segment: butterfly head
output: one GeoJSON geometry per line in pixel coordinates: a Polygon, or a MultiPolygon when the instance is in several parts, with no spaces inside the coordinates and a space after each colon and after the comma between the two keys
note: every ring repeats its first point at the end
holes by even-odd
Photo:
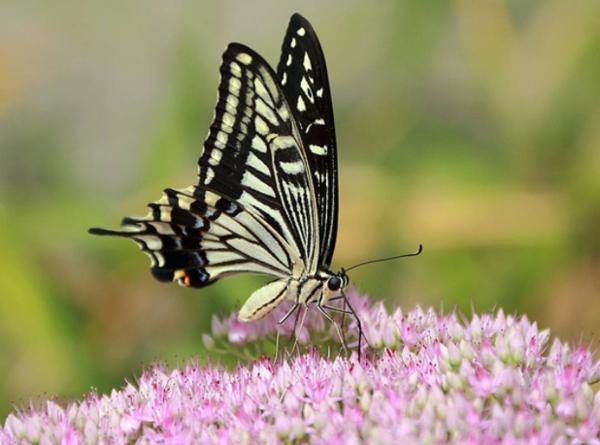
{"type": "Polygon", "coordinates": [[[341,292],[345,289],[348,284],[349,280],[348,276],[343,268],[339,272],[331,275],[329,277],[327,280],[326,285],[329,291],[334,292],[341,292]]]}
{"type": "Polygon", "coordinates": [[[323,283],[323,294],[322,292],[323,303],[331,299],[331,298],[339,296],[343,294],[349,282],[349,278],[344,269],[342,269],[336,273],[330,272],[326,278],[323,283]]]}

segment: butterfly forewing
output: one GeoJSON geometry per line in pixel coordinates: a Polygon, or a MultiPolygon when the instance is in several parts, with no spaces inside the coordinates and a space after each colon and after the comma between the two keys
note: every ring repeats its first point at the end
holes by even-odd
{"type": "Polygon", "coordinates": [[[313,236],[315,232],[316,218],[307,164],[299,140],[297,126],[288,104],[277,82],[274,72],[261,56],[243,45],[231,43],[224,55],[221,70],[221,80],[215,115],[199,164],[200,185],[218,192],[239,203],[262,219],[284,239],[298,258],[316,264],[316,241],[313,236]],[[283,157],[287,162],[281,163],[283,157]]]}
{"type": "Polygon", "coordinates": [[[338,218],[338,187],[336,141],[333,112],[325,59],[317,36],[309,22],[298,14],[294,14],[291,19],[282,46],[282,53],[277,71],[279,81],[300,130],[303,145],[314,185],[319,222],[319,265],[328,268],[331,262],[335,246],[338,218]]]}

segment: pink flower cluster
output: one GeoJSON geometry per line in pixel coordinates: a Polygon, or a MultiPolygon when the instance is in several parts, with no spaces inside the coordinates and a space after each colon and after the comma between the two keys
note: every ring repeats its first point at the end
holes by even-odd
{"type": "MultiPolygon", "coordinates": [[[[157,365],[143,374],[135,385],[131,384],[108,395],[91,394],[81,401],[62,406],[50,401],[41,409],[10,414],[0,430],[0,443],[53,443],[115,443],[302,444],[447,444],[451,443],[490,444],[560,444],[577,443],[600,444],[600,395],[590,386],[600,377],[600,366],[585,347],[573,349],[557,340],[549,344],[549,334],[523,317],[507,316],[501,311],[464,320],[454,313],[444,314],[418,308],[404,314],[399,308],[390,315],[380,303],[369,308],[366,298],[351,297],[363,321],[372,352],[359,361],[356,353],[331,357],[312,350],[276,361],[264,358],[241,364],[231,371],[215,365],[200,366],[195,364],[169,372],[157,365]]],[[[241,325],[232,318],[214,321],[214,335],[204,339],[210,347],[224,338],[243,349],[243,343],[263,339],[280,329],[275,316],[257,324],[241,325]]],[[[322,341],[335,341],[335,335],[327,324],[311,313],[304,328],[320,333],[322,341]]]]}

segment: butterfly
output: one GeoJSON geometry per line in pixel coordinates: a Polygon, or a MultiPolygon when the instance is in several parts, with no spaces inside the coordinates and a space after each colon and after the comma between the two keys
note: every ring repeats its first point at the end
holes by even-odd
{"type": "Polygon", "coordinates": [[[329,312],[336,311],[354,316],[358,325],[359,349],[363,326],[344,293],[349,281],[345,269],[333,273],[330,268],[336,242],[338,218],[338,179],[337,150],[332,103],[325,58],[315,31],[305,18],[296,13],[290,18],[276,72],[258,53],[239,43],[231,43],[223,53],[215,114],[198,163],[198,183],[185,189],[165,189],[160,200],[149,204],[149,214],[140,218],[127,217],[122,220],[122,230],[90,229],[91,234],[124,237],[134,240],[151,259],[151,271],[156,279],[196,288],[204,287],[226,276],[242,273],[264,274],[273,277],[272,281],[252,293],[239,311],[240,321],[252,321],[264,317],[285,301],[294,302],[280,324],[301,306],[313,305],[329,320],[335,324],[329,312]],[[344,309],[330,303],[336,300],[344,300],[344,309]]]}

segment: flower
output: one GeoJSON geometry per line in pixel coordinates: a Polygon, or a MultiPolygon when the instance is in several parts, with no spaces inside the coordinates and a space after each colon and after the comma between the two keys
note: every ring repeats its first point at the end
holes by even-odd
{"type": "MultiPolygon", "coordinates": [[[[389,313],[380,302],[370,306],[367,299],[351,292],[350,299],[364,324],[371,351],[360,359],[357,353],[331,353],[340,341],[335,330],[312,311],[307,314],[300,341],[312,345],[290,355],[281,354],[278,360],[262,357],[241,362],[232,370],[219,365],[191,363],[173,371],[156,364],[141,375],[136,383],[104,395],[93,393],[81,400],[61,406],[49,400],[43,408],[9,414],[0,431],[0,443],[173,443],[246,444],[313,443],[317,444],[528,443],[579,443],[600,444],[600,395],[591,388],[600,376],[600,366],[586,347],[572,348],[556,339],[549,345],[549,331],[539,329],[525,317],[506,315],[501,309],[494,314],[479,314],[466,321],[455,313],[443,314],[418,307],[406,313],[399,309],[389,313]]],[[[276,333],[289,336],[293,322],[280,326],[276,321],[285,313],[284,308],[260,322],[240,325],[235,316],[213,320],[213,333],[202,338],[212,351],[228,347],[238,352],[257,343],[271,341],[276,333]]],[[[347,334],[356,331],[356,321],[348,319],[347,334]]]]}

